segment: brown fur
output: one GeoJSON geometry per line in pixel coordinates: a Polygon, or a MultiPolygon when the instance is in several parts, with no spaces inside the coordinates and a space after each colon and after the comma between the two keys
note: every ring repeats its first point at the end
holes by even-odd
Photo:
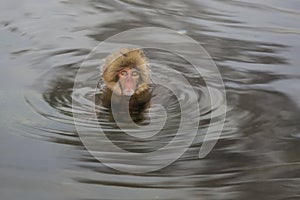
{"type": "Polygon", "coordinates": [[[150,83],[150,70],[148,61],[143,51],[139,49],[122,49],[118,51],[113,53],[106,58],[105,61],[103,69],[103,73],[102,76],[105,84],[111,91],[116,86],[115,90],[114,90],[117,94],[121,95],[121,88],[117,85],[116,84],[118,81],[118,75],[117,77],[118,71],[122,68],[128,67],[130,68],[134,68],[138,70],[140,74],[140,79],[138,83],[138,86],[135,92],[135,94],[139,94],[149,89],[148,88],[150,83]]]}
{"type": "MultiPolygon", "coordinates": [[[[125,107],[124,104],[128,102],[129,97],[129,109],[131,117],[134,122],[138,122],[143,121],[144,117],[144,111],[149,107],[151,98],[152,96],[149,88],[150,82],[150,69],[148,61],[143,51],[139,49],[122,49],[111,54],[106,58],[104,63],[102,76],[104,83],[106,87],[104,91],[98,95],[96,95],[96,101],[99,102],[101,101],[103,106],[107,108],[111,108],[113,90],[118,95],[114,97],[114,102],[117,102],[119,114],[122,116],[125,107]],[[139,78],[138,85],[136,89],[134,94],[130,97],[126,96],[122,96],[122,91],[118,83],[118,72],[123,68],[136,68],[139,72],[139,78]]],[[[128,120],[125,116],[124,121],[128,120]]],[[[109,119],[113,119],[111,115],[109,119]]],[[[98,112],[99,116],[102,114],[98,112]]]]}

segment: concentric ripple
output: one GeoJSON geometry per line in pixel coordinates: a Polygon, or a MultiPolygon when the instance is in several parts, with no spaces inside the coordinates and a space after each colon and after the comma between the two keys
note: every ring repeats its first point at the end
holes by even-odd
{"type": "Polygon", "coordinates": [[[201,113],[199,104],[206,104],[206,112],[209,116],[204,141],[199,154],[202,158],[210,152],[221,133],[226,113],[226,102],[223,82],[214,63],[201,45],[189,38],[167,29],[155,28],[141,28],[123,32],[106,40],[98,45],[85,60],[78,71],[74,84],[73,94],[74,120],[80,138],[87,150],[97,159],[106,165],[118,170],[134,173],[143,173],[158,170],[177,160],[192,144],[195,138],[201,130],[199,126],[201,113]],[[89,70],[90,64],[98,59],[101,67],[101,62],[98,55],[103,55],[104,51],[112,52],[117,49],[125,46],[119,41],[127,41],[126,47],[142,48],[146,51],[156,50],[156,54],[168,56],[167,64],[163,61],[167,59],[152,58],[150,54],[151,75],[153,84],[149,109],[145,112],[138,113],[136,117],[144,124],[137,124],[129,113],[129,98],[124,98],[115,102],[114,98],[119,98],[112,93],[111,110],[105,111],[101,106],[101,91],[97,90],[104,87],[98,79],[102,79],[99,67],[89,70]],[[110,138],[109,133],[116,135],[123,133],[126,137],[120,135],[116,137],[127,144],[123,148],[119,143],[110,138]],[[201,98],[199,91],[207,89],[209,101],[200,103],[201,98]],[[193,71],[193,83],[186,78],[193,71]],[[215,92],[219,91],[219,98],[213,98],[215,92]],[[97,79],[95,80],[88,76],[89,71],[97,79]],[[124,111],[120,112],[120,103],[124,106],[124,111]],[[172,53],[174,58],[174,64],[170,63],[172,53]],[[108,119],[102,120],[104,116],[114,122],[112,125],[108,119]],[[98,94],[100,100],[94,105],[98,94]],[[140,40],[136,40],[136,36],[143,36],[140,40]],[[87,91],[94,91],[95,97],[87,91]],[[180,45],[171,41],[181,41],[180,45]],[[138,141],[137,145],[128,141],[138,141]],[[156,141],[162,142],[158,146],[156,141]],[[88,101],[86,97],[92,97],[88,101]],[[154,145],[148,141],[153,141],[154,145]],[[98,124],[99,115],[101,116],[98,124]],[[164,140],[165,135],[168,139],[164,140]],[[98,77],[94,75],[98,73],[98,77]],[[200,85],[201,81],[204,85],[200,85]]]}

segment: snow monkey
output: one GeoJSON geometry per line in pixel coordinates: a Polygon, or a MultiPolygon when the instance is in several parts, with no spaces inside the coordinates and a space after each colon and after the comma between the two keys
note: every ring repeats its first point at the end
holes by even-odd
{"type": "Polygon", "coordinates": [[[117,110],[119,110],[121,114],[126,106],[129,110],[130,114],[133,121],[142,121],[144,111],[150,106],[151,93],[149,90],[151,80],[150,75],[150,67],[147,59],[144,53],[141,49],[122,49],[118,51],[113,53],[106,57],[105,62],[103,68],[102,75],[103,81],[106,87],[102,95],[101,99],[103,107],[111,108],[112,102],[112,94],[114,94],[113,100],[118,106],[117,110]]]}

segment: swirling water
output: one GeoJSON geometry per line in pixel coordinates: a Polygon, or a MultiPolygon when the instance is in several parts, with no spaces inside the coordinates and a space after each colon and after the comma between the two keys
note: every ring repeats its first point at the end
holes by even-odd
{"type": "MultiPolygon", "coordinates": [[[[0,23],[1,47],[1,76],[0,165],[0,199],[223,199],[300,199],[299,185],[300,151],[299,111],[300,99],[300,59],[299,2],[292,0],[283,1],[271,0],[262,2],[255,0],[250,2],[230,0],[224,1],[150,1],[48,1],[26,0],[1,3],[0,23]],[[74,122],[73,113],[87,113],[92,105],[93,87],[80,88],[80,96],[74,96],[74,81],[81,63],[98,43],[115,34],[129,29],[150,26],[169,28],[190,36],[203,45],[216,63],[221,73],[226,88],[227,104],[227,116],[221,136],[212,152],[205,158],[199,160],[198,155],[201,143],[197,136],[191,147],[176,161],[163,169],[149,173],[139,174],[121,172],[110,168],[98,161],[87,151],[79,138],[74,122]],[[72,101],[82,97],[86,104],[80,104],[72,111],[72,101]]],[[[223,103],[218,89],[212,95],[216,101],[212,102],[201,77],[182,59],[164,52],[151,52],[147,54],[159,65],[153,65],[153,76],[158,77],[170,73],[170,69],[176,70],[186,77],[197,93],[201,112],[200,130],[205,129],[210,120],[209,115],[218,118],[218,108],[223,103]],[[162,64],[170,68],[159,68],[162,64]]],[[[178,100],[164,94],[156,97],[152,100],[168,104],[168,113],[174,121],[170,120],[166,126],[166,132],[143,142],[133,140],[129,141],[116,130],[111,122],[107,122],[105,113],[99,120],[109,132],[109,138],[125,149],[136,152],[151,151],[167,144],[174,136],[178,121],[178,100]]],[[[85,73],[92,82],[100,75],[92,69],[100,63],[91,60],[87,64],[85,73]]],[[[183,92],[183,99],[187,99],[191,95],[184,89],[184,85],[178,83],[178,90],[183,92]]],[[[123,160],[122,156],[112,154],[111,161],[115,163],[123,160]]],[[[160,113],[156,113],[154,119],[160,120],[160,113]]],[[[172,149],[167,149],[166,153],[172,153],[172,149]]],[[[104,53],[97,56],[103,57],[104,53]]]]}

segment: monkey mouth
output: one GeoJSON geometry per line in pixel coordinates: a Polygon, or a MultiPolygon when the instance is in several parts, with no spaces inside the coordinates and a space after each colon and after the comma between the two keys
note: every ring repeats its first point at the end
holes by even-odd
{"type": "Polygon", "coordinates": [[[127,89],[123,90],[123,95],[128,96],[132,96],[135,92],[135,90],[131,89],[127,89]]]}

